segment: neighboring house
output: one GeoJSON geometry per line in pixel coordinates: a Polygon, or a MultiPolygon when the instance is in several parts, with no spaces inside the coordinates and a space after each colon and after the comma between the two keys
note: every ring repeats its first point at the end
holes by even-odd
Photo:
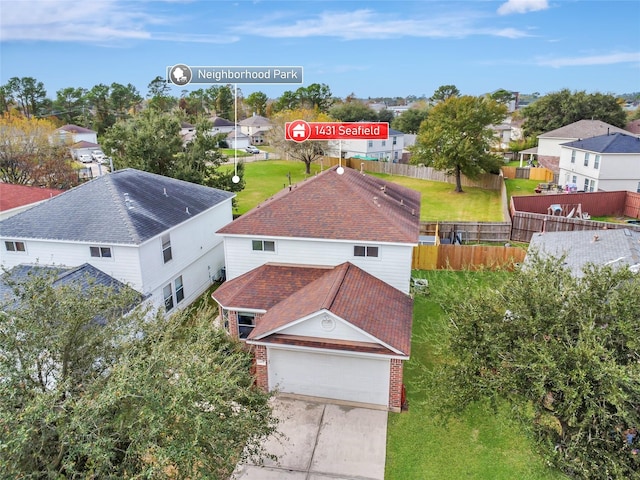
{"type": "Polygon", "coordinates": [[[209,118],[209,120],[212,125],[211,129],[209,130],[209,134],[214,136],[220,134],[227,134],[234,131],[236,127],[235,123],[223,118],[216,116],[209,118]]]}
{"type": "Polygon", "coordinates": [[[389,129],[389,136],[387,140],[353,140],[329,141],[330,154],[336,157],[340,155],[344,158],[353,158],[367,160],[372,160],[387,161],[395,163],[399,163],[402,158],[403,151],[405,147],[404,142],[404,133],[393,129],[389,129]]]}
{"type": "Polygon", "coordinates": [[[629,134],[612,133],[561,144],[561,152],[559,164],[559,182],[565,185],[574,184],[585,192],[626,190],[640,193],[640,138],[629,134]]]}
{"type": "Polygon", "coordinates": [[[564,256],[564,262],[575,276],[582,276],[584,267],[589,263],[604,266],[610,265],[617,268],[628,268],[636,273],[640,273],[640,232],[625,229],[590,230],[576,231],[535,233],[531,239],[529,247],[529,252],[536,251],[543,256],[547,255],[557,258],[564,256]]]}
{"type": "Polygon", "coordinates": [[[242,150],[251,145],[250,137],[238,131],[233,131],[228,133],[225,138],[228,148],[242,150]]]}
{"type": "Polygon", "coordinates": [[[8,218],[64,192],[64,190],[49,188],[44,188],[24,185],[20,185],[5,183],[0,183],[0,220],[8,218]]]}
{"type": "Polygon", "coordinates": [[[536,154],[540,166],[547,168],[555,173],[558,173],[561,149],[561,145],[569,142],[611,133],[630,133],[627,131],[599,120],[581,120],[573,123],[545,133],[538,136],[538,144],[536,152],[527,152],[531,155],[536,154]]]}
{"type": "Polygon", "coordinates": [[[223,320],[231,335],[241,338],[255,348],[257,384],[268,391],[276,389],[289,393],[346,400],[399,411],[402,403],[402,364],[408,359],[411,333],[412,303],[409,293],[413,247],[418,244],[420,199],[418,192],[346,168],[341,176],[333,167],[277,195],[218,231],[224,238],[227,281],[211,295],[219,303],[223,320]]]}
{"type": "Polygon", "coordinates": [[[83,140],[70,145],[71,156],[75,159],[79,159],[81,155],[88,155],[90,159],[92,152],[96,150],[101,150],[101,146],[99,144],[83,140]]]}
{"type": "Polygon", "coordinates": [[[252,145],[260,145],[265,143],[265,133],[269,131],[273,126],[271,122],[266,118],[262,116],[254,114],[254,115],[239,122],[241,132],[249,137],[252,145]]]}
{"type": "Polygon", "coordinates": [[[196,131],[195,126],[187,122],[181,122],[181,126],[180,135],[182,139],[183,146],[186,145],[194,139],[196,135],[196,131]]]}
{"type": "Polygon", "coordinates": [[[635,135],[636,135],[640,136],[640,119],[636,119],[626,124],[625,129],[631,133],[635,135]]]}
{"type": "Polygon", "coordinates": [[[97,132],[77,125],[67,124],[57,129],[56,132],[61,139],[66,143],[73,144],[84,141],[89,142],[94,144],[98,144],[97,136],[97,132]]]}
{"type": "Polygon", "coordinates": [[[0,222],[0,263],[6,270],[22,264],[74,267],[88,263],[140,292],[158,306],[164,305],[167,311],[187,306],[220,276],[224,265],[224,250],[222,238],[214,233],[232,220],[232,193],[132,169],[125,169],[100,177],[68,191],[28,210],[0,222]]]}

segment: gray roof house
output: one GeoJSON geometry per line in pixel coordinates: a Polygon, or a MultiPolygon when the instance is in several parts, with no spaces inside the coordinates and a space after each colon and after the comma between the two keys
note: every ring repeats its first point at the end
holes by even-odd
{"type": "Polygon", "coordinates": [[[562,144],[572,141],[587,138],[614,133],[623,133],[628,134],[631,133],[623,129],[599,120],[581,120],[576,122],[542,134],[538,136],[538,144],[536,153],[538,157],[538,161],[540,165],[558,173],[561,148],[562,144]]]}
{"type": "Polygon", "coordinates": [[[637,273],[640,272],[640,233],[629,229],[611,229],[607,230],[591,230],[560,232],[547,232],[534,234],[529,245],[529,252],[536,251],[543,255],[560,258],[564,255],[564,262],[575,276],[582,276],[584,267],[589,263],[604,266],[610,265],[615,267],[628,268],[637,273]]]}
{"type": "Polygon", "coordinates": [[[627,191],[640,192],[640,138],[630,134],[612,133],[569,142],[562,144],[559,165],[559,182],[566,184],[572,183],[586,192],[599,191],[627,191]]]}
{"type": "Polygon", "coordinates": [[[219,277],[224,264],[222,238],[214,233],[232,220],[232,193],[132,169],[125,169],[95,179],[48,200],[28,210],[0,222],[0,264],[7,270],[23,263],[65,267],[73,267],[88,263],[112,277],[131,286],[169,311],[178,306],[186,306],[219,277]]]}

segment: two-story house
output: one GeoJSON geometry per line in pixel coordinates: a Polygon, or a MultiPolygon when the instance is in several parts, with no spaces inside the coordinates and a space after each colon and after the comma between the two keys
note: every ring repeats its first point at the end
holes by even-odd
{"type": "Polygon", "coordinates": [[[0,222],[0,263],[6,271],[20,264],[37,264],[47,266],[73,267],[87,263],[135,289],[168,312],[188,305],[219,277],[224,265],[224,250],[222,238],[214,232],[232,221],[232,193],[132,169],[125,169],[95,179],[54,197],[30,209],[0,222]]]}
{"type": "Polygon", "coordinates": [[[559,178],[565,185],[572,184],[586,192],[627,190],[640,193],[640,137],[619,133],[612,133],[566,143],[561,146],[559,169],[560,173],[559,178]]]}
{"type": "Polygon", "coordinates": [[[255,114],[239,122],[240,130],[241,132],[249,137],[251,145],[262,145],[265,141],[265,134],[274,127],[268,118],[255,114]]]}
{"type": "Polygon", "coordinates": [[[389,129],[389,137],[385,140],[369,140],[361,139],[334,141],[329,141],[330,154],[336,157],[341,156],[344,158],[353,158],[367,160],[373,160],[386,161],[394,163],[398,163],[402,160],[403,151],[405,147],[404,137],[404,133],[393,129],[389,129]]]}
{"type": "Polygon", "coordinates": [[[263,389],[316,397],[337,399],[399,410],[402,404],[402,363],[409,358],[413,302],[409,294],[413,247],[418,244],[420,199],[418,192],[346,168],[342,174],[334,167],[277,195],[218,231],[224,238],[227,281],[212,294],[220,308],[222,320],[232,335],[245,341],[255,351],[257,383],[263,389]]]}

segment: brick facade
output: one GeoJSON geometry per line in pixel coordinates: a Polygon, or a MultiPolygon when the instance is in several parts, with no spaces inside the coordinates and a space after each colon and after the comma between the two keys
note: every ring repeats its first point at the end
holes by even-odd
{"type": "Polygon", "coordinates": [[[403,361],[399,359],[391,359],[390,364],[390,375],[389,398],[389,410],[396,412],[400,412],[402,407],[403,393],[402,395],[403,385],[403,361]]]}
{"type": "Polygon", "coordinates": [[[269,390],[268,381],[267,353],[267,348],[263,345],[255,345],[254,348],[255,373],[256,381],[256,385],[261,389],[266,392],[269,390]]]}

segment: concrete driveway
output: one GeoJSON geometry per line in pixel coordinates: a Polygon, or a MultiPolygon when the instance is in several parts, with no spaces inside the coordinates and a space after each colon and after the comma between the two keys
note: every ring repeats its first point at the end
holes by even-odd
{"type": "Polygon", "coordinates": [[[243,464],[238,466],[231,479],[235,480],[384,480],[386,446],[387,412],[334,404],[318,403],[278,396],[274,401],[274,412],[280,420],[278,430],[282,435],[269,437],[264,445],[269,453],[277,456],[278,461],[264,460],[262,465],[243,464]]]}

